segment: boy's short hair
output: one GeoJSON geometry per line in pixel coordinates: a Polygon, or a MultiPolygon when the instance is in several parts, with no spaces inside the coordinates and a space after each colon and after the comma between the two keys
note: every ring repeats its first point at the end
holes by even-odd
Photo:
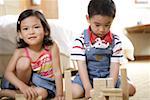
{"type": "Polygon", "coordinates": [[[114,18],[115,17],[116,9],[115,3],[111,0],[92,0],[89,2],[88,9],[88,14],[90,18],[95,15],[99,15],[113,17],[114,18]]]}

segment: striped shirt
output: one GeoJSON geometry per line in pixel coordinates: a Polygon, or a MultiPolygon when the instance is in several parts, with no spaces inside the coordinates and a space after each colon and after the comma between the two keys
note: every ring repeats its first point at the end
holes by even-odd
{"type": "Polygon", "coordinates": [[[28,48],[24,48],[26,55],[31,61],[31,66],[33,71],[36,72],[42,76],[49,77],[49,78],[53,78],[53,74],[52,59],[51,53],[47,48],[46,46],[45,49],[41,51],[40,55],[36,61],[32,61],[32,58],[30,54],[29,55],[29,51],[28,48]]]}
{"type": "MultiPolygon", "coordinates": [[[[73,42],[73,45],[71,51],[71,59],[74,60],[80,60],[84,61],[86,60],[85,53],[85,48],[84,37],[83,33],[78,36],[77,37],[73,42]]],[[[112,48],[113,53],[111,57],[111,62],[115,62],[124,63],[125,61],[123,54],[122,45],[121,41],[118,35],[113,34],[113,38],[111,39],[115,39],[112,41],[114,41],[114,45],[113,50],[112,48]]],[[[105,48],[109,46],[110,44],[109,42],[104,39],[102,39],[98,37],[94,38],[95,43],[93,44],[94,43],[90,43],[91,45],[91,47],[101,48],[105,48]]],[[[93,39],[92,41],[90,36],[90,42],[93,41],[93,39]]],[[[108,34],[105,36],[109,37],[108,34]]]]}

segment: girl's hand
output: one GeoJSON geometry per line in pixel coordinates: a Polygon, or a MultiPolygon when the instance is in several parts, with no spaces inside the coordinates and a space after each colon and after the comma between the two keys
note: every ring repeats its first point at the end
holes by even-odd
{"type": "Polygon", "coordinates": [[[38,97],[38,93],[37,92],[34,88],[34,87],[26,85],[22,85],[22,88],[21,86],[20,90],[24,95],[27,99],[28,100],[34,100],[38,97]]]}
{"type": "Polygon", "coordinates": [[[56,100],[65,100],[64,96],[57,96],[53,99],[56,100]]]}

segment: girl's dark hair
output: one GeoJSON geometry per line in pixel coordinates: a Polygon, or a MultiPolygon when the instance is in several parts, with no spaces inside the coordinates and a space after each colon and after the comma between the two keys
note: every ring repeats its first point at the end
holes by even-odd
{"type": "Polygon", "coordinates": [[[95,15],[99,15],[113,17],[114,18],[115,17],[116,9],[115,3],[111,0],[91,0],[88,6],[88,14],[90,18],[95,15]]]}
{"type": "MultiPolygon", "coordinates": [[[[17,32],[21,32],[21,28],[20,27],[22,19],[23,21],[26,17],[27,18],[31,16],[35,16],[40,19],[42,25],[44,29],[44,31],[49,35],[45,35],[44,38],[43,42],[43,46],[47,45],[48,46],[53,44],[53,42],[50,35],[50,28],[48,23],[45,17],[40,11],[32,9],[28,9],[24,11],[19,15],[19,17],[17,23],[17,32]]],[[[23,39],[19,38],[16,39],[17,43],[17,48],[21,48],[28,47],[28,45],[23,39]]]]}

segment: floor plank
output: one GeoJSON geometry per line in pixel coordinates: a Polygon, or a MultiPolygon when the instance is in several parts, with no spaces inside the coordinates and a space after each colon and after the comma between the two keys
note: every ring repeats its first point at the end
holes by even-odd
{"type": "Polygon", "coordinates": [[[130,100],[150,100],[150,60],[145,60],[143,61],[130,61],[127,65],[127,72],[128,76],[134,83],[136,87],[136,94],[132,97],[130,97],[130,100]]]}

